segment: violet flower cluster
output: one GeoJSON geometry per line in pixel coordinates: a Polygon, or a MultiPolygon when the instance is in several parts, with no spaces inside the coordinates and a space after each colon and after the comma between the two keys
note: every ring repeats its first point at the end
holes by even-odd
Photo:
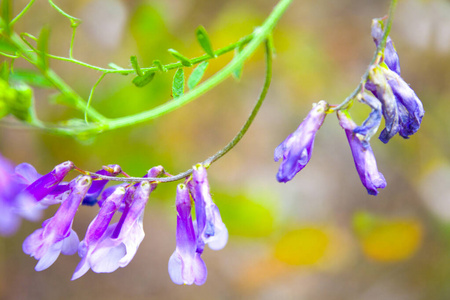
{"type": "MultiPolygon", "coordinates": [[[[78,279],[90,270],[97,273],[109,273],[128,265],[135,255],[145,235],[143,228],[143,217],[145,208],[151,193],[157,186],[157,182],[146,181],[145,178],[156,178],[165,173],[162,166],[152,167],[139,183],[114,185],[104,189],[109,180],[99,178],[94,175],[81,175],[68,182],[63,181],[68,173],[76,168],[72,162],[68,161],[58,165],[48,174],[40,176],[31,165],[24,163],[14,167],[11,162],[0,156],[0,207],[2,214],[0,221],[0,235],[11,235],[17,230],[22,217],[35,221],[41,217],[42,210],[53,204],[61,204],[54,216],[43,222],[41,227],[26,238],[23,244],[23,252],[37,259],[36,271],[41,271],[50,267],[61,254],[70,255],[77,253],[81,259],[72,276],[72,280],[78,279]],[[71,228],[77,211],[81,204],[92,206],[98,204],[99,211],[88,227],[84,239],[80,241],[78,234],[71,228]],[[119,222],[112,223],[112,217],[120,213],[119,222]]],[[[228,231],[221,218],[220,212],[212,200],[205,167],[199,164],[194,166],[192,176],[186,179],[186,184],[180,184],[177,189],[176,205],[177,215],[176,249],[169,260],[168,271],[173,282],[177,284],[203,284],[208,276],[206,266],[201,257],[206,244],[213,250],[223,249],[228,239],[228,231]],[[191,196],[195,205],[196,221],[191,218],[191,196]]],[[[109,165],[95,173],[113,177],[123,173],[119,165],[109,165]]]]}
{"type": "MultiPolygon", "coordinates": [[[[358,174],[362,183],[370,195],[378,195],[378,189],[386,187],[386,181],[384,177],[378,170],[374,154],[369,143],[370,139],[377,132],[383,116],[385,121],[385,127],[378,138],[385,144],[397,134],[406,139],[417,132],[421,124],[424,113],[423,105],[415,93],[410,87],[400,76],[400,69],[399,58],[391,38],[387,37],[381,62],[370,66],[367,78],[356,98],[371,108],[371,112],[361,126],[357,126],[352,120],[346,108],[336,109],[340,125],[345,131],[350,147],[358,174]]],[[[275,150],[274,157],[276,161],[283,159],[281,163],[276,177],[279,182],[289,182],[301,170],[305,167],[311,157],[315,136],[324,121],[326,114],[335,110],[322,100],[314,106],[295,132],[289,135],[275,150]]],[[[377,47],[381,44],[383,36],[383,19],[374,19],[372,25],[372,36],[377,47]]]]}

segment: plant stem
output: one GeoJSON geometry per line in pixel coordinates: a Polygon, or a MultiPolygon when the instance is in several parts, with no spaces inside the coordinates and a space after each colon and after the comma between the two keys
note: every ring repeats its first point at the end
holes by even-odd
{"type": "Polygon", "coordinates": [[[150,110],[133,115],[110,120],[104,130],[111,130],[144,122],[161,116],[179,108],[194,100],[226,79],[237,68],[254,53],[257,48],[270,34],[278,21],[291,3],[293,0],[281,0],[275,7],[264,23],[254,31],[254,37],[242,51],[226,66],[199,86],[180,97],[175,101],[171,101],[150,110]]]}
{"type": "MultiPolygon", "coordinates": [[[[206,167],[208,167],[227,153],[236,146],[243,137],[254,120],[266,96],[271,83],[272,71],[272,59],[273,51],[272,46],[268,40],[265,42],[266,64],[266,68],[265,79],[263,87],[259,97],[252,111],[244,125],[237,134],[227,145],[212,156],[200,163],[206,167]]],[[[132,182],[148,181],[155,182],[171,182],[186,178],[188,176],[193,172],[193,168],[174,176],[159,178],[123,177],[116,177],[100,175],[93,172],[86,172],[89,174],[96,177],[113,181],[132,182]]]]}
{"type": "Polygon", "coordinates": [[[361,91],[368,78],[370,69],[374,63],[378,60],[379,57],[383,52],[385,48],[387,39],[392,25],[393,16],[398,0],[391,0],[388,16],[382,38],[376,50],[370,63],[361,79],[361,80],[357,87],[343,102],[336,106],[329,109],[328,112],[332,112],[343,109],[347,108],[353,100],[361,91]]]}

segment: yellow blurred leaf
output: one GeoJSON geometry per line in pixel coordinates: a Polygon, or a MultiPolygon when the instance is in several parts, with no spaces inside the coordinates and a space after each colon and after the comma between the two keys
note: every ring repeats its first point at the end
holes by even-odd
{"type": "Polygon", "coordinates": [[[376,216],[358,212],[358,216],[354,218],[354,222],[355,230],[359,236],[359,241],[363,251],[366,256],[376,261],[383,262],[395,262],[405,260],[409,258],[416,252],[422,241],[423,229],[419,220],[413,219],[401,219],[401,218],[389,220],[376,216]],[[359,219],[359,223],[355,221],[359,219]]]}
{"type": "Polygon", "coordinates": [[[327,232],[320,228],[312,227],[304,227],[286,233],[278,242],[275,247],[275,252],[274,254],[277,259],[291,265],[315,265],[323,258],[328,247],[329,246],[330,238],[327,232]]]}

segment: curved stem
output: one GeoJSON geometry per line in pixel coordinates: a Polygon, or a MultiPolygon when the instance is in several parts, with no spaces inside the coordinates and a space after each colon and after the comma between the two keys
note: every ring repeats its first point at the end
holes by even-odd
{"type": "Polygon", "coordinates": [[[370,69],[372,66],[379,58],[382,54],[385,48],[387,39],[392,25],[393,16],[398,0],[392,0],[390,6],[388,16],[382,38],[366,71],[362,77],[360,82],[356,89],[341,103],[338,105],[329,109],[328,112],[333,112],[338,110],[345,109],[350,103],[361,91],[368,78],[370,69]]]}
{"type": "MultiPolygon", "coordinates": [[[[243,137],[254,120],[266,96],[271,83],[272,71],[272,60],[273,50],[270,42],[266,41],[265,45],[266,61],[266,71],[264,84],[259,97],[252,111],[247,120],[236,136],[222,149],[212,156],[200,163],[201,164],[207,167],[219,159],[236,146],[243,137]]],[[[88,174],[99,178],[113,181],[132,182],[148,181],[155,182],[171,182],[186,178],[188,176],[192,173],[193,169],[190,169],[186,171],[170,177],[160,178],[152,178],[130,177],[122,178],[100,175],[93,172],[85,172],[88,174]]]]}
{"type": "Polygon", "coordinates": [[[156,118],[179,108],[194,100],[226,79],[234,70],[242,65],[255,51],[258,46],[269,36],[277,22],[288,7],[291,4],[292,0],[281,0],[275,7],[261,27],[257,28],[254,32],[254,37],[248,44],[231,62],[218,72],[203,83],[177,99],[177,101],[171,101],[150,110],[133,115],[115,119],[109,121],[105,130],[110,130],[136,124],[156,118]]]}
{"type": "Polygon", "coordinates": [[[11,27],[26,13],[35,1],[36,0],[31,0],[17,16],[9,22],[9,26],[11,26],[11,27]]]}

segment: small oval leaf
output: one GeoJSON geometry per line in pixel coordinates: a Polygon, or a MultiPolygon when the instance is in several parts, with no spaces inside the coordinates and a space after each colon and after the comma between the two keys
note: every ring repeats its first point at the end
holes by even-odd
{"type": "Polygon", "coordinates": [[[155,72],[149,71],[145,73],[144,72],[143,76],[139,76],[135,77],[132,81],[134,85],[135,84],[136,87],[143,87],[152,81],[155,75],[155,72]]]}
{"type": "Polygon", "coordinates": [[[190,76],[187,83],[189,89],[193,89],[194,87],[198,85],[202,78],[208,65],[208,63],[209,62],[205,61],[201,63],[193,70],[193,71],[190,76]]]}
{"type": "Polygon", "coordinates": [[[216,57],[213,50],[209,37],[204,27],[203,26],[199,26],[196,31],[196,36],[198,41],[200,45],[207,54],[212,57],[216,57]]]}
{"type": "Polygon", "coordinates": [[[184,66],[190,67],[192,64],[189,59],[181,54],[177,51],[173,49],[168,49],[169,53],[180,61],[184,66]]]}
{"type": "Polygon", "coordinates": [[[179,97],[183,95],[184,93],[184,83],[185,85],[184,70],[181,68],[176,71],[176,72],[173,79],[172,90],[172,94],[174,99],[179,97]]]}

